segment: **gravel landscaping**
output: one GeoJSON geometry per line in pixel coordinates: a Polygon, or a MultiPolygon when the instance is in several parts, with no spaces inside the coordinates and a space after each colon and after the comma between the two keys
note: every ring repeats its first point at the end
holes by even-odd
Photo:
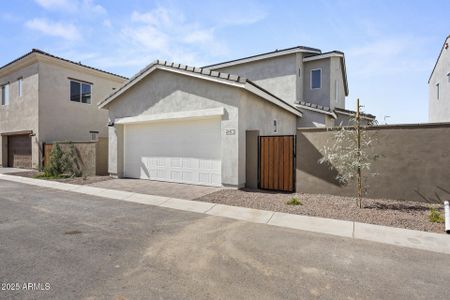
{"type": "Polygon", "coordinates": [[[438,209],[443,214],[443,205],[381,199],[363,199],[364,208],[360,209],[356,207],[355,199],[351,197],[345,197],[321,194],[291,194],[275,193],[251,190],[237,190],[225,189],[197,198],[196,200],[229,205],[296,214],[361,222],[366,223],[433,232],[444,233],[444,224],[430,222],[428,217],[431,207],[438,209]],[[297,196],[303,205],[288,205],[286,204],[293,196],[297,196]]]}
{"type": "MultiPolygon", "coordinates": [[[[90,176],[86,177],[80,177],[66,178],[50,179],[42,178],[37,178],[35,179],[48,180],[55,181],[72,184],[83,185],[88,185],[104,181],[110,180],[113,179],[109,176],[90,176]]],[[[44,173],[37,171],[25,171],[27,172],[8,173],[8,175],[20,176],[23,177],[34,178],[38,175],[44,173]]]]}

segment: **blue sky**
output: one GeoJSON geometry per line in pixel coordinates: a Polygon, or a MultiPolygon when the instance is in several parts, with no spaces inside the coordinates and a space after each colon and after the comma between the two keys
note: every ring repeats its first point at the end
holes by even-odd
{"type": "Polygon", "coordinates": [[[150,62],[158,58],[198,66],[299,45],[319,48],[323,51],[340,50],[345,52],[350,91],[346,107],[354,110],[355,98],[359,97],[365,106],[364,110],[376,115],[380,123],[384,123],[384,116],[388,115],[387,123],[405,123],[426,122],[428,111],[428,90],[427,81],[445,37],[450,33],[450,0],[420,1],[350,1],[234,1],[141,1],[135,0],[119,1],[83,0],[18,0],[3,2],[0,16],[0,64],[4,64],[34,48],[38,48],[63,57],[127,76],[131,76],[150,62]]]}

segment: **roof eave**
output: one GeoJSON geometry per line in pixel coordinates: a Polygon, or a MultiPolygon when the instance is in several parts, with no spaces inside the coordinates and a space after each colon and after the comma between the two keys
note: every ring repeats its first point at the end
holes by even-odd
{"type": "Polygon", "coordinates": [[[428,80],[428,84],[429,84],[433,75],[437,65],[439,61],[445,46],[445,43],[446,45],[448,39],[450,39],[450,35],[448,35],[445,39],[440,51],[437,59],[434,66],[432,71],[430,75],[428,80]]]}

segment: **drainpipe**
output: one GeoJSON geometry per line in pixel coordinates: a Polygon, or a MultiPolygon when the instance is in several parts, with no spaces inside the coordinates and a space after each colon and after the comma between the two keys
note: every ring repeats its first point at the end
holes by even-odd
{"type": "Polygon", "coordinates": [[[445,216],[445,230],[447,234],[450,234],[450,211],[449,202],[447,201],[444,202],[445,216]]]}

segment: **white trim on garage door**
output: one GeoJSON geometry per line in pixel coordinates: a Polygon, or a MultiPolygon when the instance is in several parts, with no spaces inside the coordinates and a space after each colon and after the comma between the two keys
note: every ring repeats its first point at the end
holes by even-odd
{"type": "Polygon", "coordinates": [[[164,121],[145,124],[130,124],[124,125],[124,173],[125,177],[204,185],[221,186],[221,117],[212,117],[207,119],[164,121]]]}

